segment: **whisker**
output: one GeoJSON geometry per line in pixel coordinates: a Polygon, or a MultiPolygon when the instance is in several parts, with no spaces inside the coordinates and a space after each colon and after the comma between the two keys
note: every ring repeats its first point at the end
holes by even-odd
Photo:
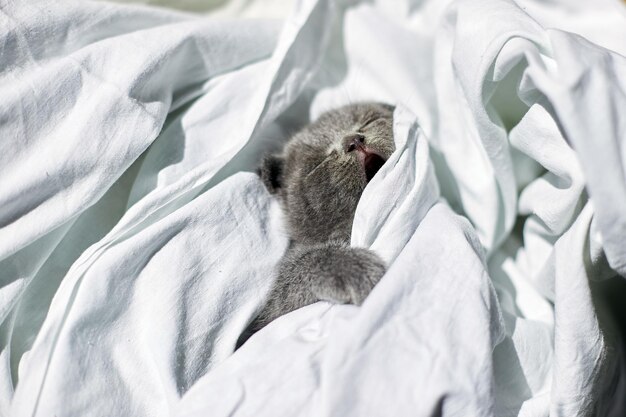
{"type": "Polygon", "coordinates": [[[311,175],[318,169],[325,164],[325,163],[330,161],[330,159],[331,158],[327,157],[318,164],[305,176],[308,177],[311,175]]]}

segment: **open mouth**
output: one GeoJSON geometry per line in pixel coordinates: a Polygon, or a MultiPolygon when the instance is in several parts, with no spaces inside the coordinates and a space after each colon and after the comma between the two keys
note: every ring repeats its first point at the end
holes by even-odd
{"type": "Polygon", "coordinates": [[[367,182],[369,182],[384,164],[386,160],[381,156],[375,153],[371,152],[367,152],[363,160],[363,166],[367,182]]]}

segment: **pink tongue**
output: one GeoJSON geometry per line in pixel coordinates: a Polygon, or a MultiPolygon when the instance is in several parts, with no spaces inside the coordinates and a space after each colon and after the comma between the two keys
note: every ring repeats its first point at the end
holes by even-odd
{"type": "Polygon", "coordinates": [[[368,153],[364,160],[364,168],[367,181],[369,182],[383,165],[385,161],[382,157],[374,153],[368,153]]]}

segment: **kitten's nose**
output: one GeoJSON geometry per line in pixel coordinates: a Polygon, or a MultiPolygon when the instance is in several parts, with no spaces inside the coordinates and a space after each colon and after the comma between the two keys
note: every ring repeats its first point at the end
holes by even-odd
{"type": "Polygon", "coordinates": [[[355,150],[359,150],[364,151],[365,149],[364,145],[365,141],[365,136],[361,134],[351,134],[343,138],[343,146],[346,153],[351,152],[355,150]]]}

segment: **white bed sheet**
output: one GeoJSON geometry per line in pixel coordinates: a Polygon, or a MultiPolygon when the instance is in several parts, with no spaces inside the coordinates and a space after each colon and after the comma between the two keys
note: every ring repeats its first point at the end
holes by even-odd
{"type": "Polygon", "coordinates": [[[377,2],[299,1],[284,20],[215,19],[161,9],[93,2],[15,1],[0,1],[0,266],[0,415],[22,416],[421,415],[573,416],[606,415],[614,402],[611,389],[619,382],[616,341],[591,292],[592,282],[626,274],[626,124],[626,14],[620,2],[554,2],[493,0],[377,2]],[[373,248],[391,265],[388,272],[361,308],[318,303],[277,319],[232,355],[236,338],[261,303],[286,242],[280,209],[252,172],[262,152],[276,147],[295,128],[325,110],[362,99],[395,103],[394,129],[397,151],[365,190],[354,219],[352,245],[373,248]]]}

